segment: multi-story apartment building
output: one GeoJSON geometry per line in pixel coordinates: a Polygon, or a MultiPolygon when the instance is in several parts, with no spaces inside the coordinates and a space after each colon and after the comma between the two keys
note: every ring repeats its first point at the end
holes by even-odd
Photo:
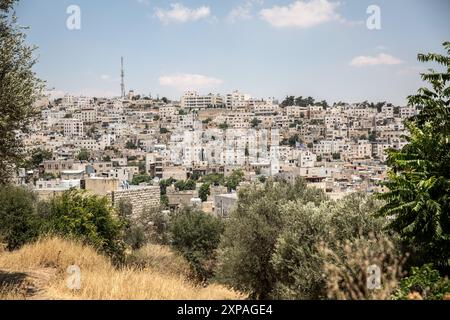
{"type": "Polygon", "coordinates": [[[96,140],[92,139],[78,139],[73,141],[74,146],[78,149],[95,150],[100,150],[100,145],[96,140]]]}
{"type": "Polygon", "coordinates": [[[170,119],[177,114],[178,114],[178,108],[172,105],[167,105],[159,108],[159,115],[161,119],[165,120],[170,119]]]}
{"type": "Polygon", "coordinates": [[[313,153],[307,150],[301,150],[298,157],[298,166],[301,168],[311,168],[315,166],[315,162],[317,161],[317,156],[313,153]]]}
{"type": "Polygon", "coordinates": [[[70,118],[68,119],[63,119],[64,136],[72,137],[75,136],[80,136],[80,137],[84,135],[83,125],[83,121],[76,119],[70,118]]]}
{"type": "Polygon", "coordinates": [[[389,118],[393,118],[394,116],[394,107],[391,105],[385,104],[381,109],[381,113],[384,117],[389,118]]]}
{"type": "Polygon", "coordinates": [[[311,119],[318,120],[323,119],[324,113],[325,112],[323,107],[321,106],[308,106],[308,115],[309,119],[311,119]]]}
{"type": "Polygon", "coordinates": [[[95,108],[84,108],[86,109],[82,109],[81,111],[74,114],[73,117],[85,123],[93,123],[97,121],[97,110],[96,112],[95,108]]]}
{"type": "Polygon", "coordinates": [[[285,108],[285,112],[288,117],[291,117],[297,119],[306,119],[308,116],[308,109],[307,107],[293,106],[288,106],[286,107],[285,108]]]}
{"type": "Polygon", "coordinates": [[[182,96],[180,100],[181,107],[187,109],[200,109],[215,108],[219,108],[224,107],[225,103],[223,97],[217,94],[200,95],[196,92],[192,91],[188,91],[182,96]]]}
{"type": "Polygon", "coordinates": [[[402,119],[406,119],[414,116],[417,114],[417,110],[416,107],[412,106],[404,106],[406,107],[401,107],[399,108],[400,116],[402,119]]]}
{"type": "Polygon", "coordinates": [[[240,109],[248,107],[251,96],[248,94],[244,94],[237,90],[234,91],[226,95],[225,102],[227,109],[236,110],[236,109],[240,109]]]}

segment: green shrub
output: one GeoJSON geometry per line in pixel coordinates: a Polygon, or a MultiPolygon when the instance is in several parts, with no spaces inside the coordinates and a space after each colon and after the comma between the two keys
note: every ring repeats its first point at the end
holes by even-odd
{"type": "Polygon", "coordinates": [[[7,185],[0,187],[0,242],[5,242],[7,250],[14,250],[19,248],[28,242],[36,238],[39,234],[41,223],[42,222],[40,217],[37,213],[37,198],[35,194],[26,188],[7,185]]]}
{"type": "Polygon", "coordinates": [[[132,216],[133,210],[132,204],[130,200],[120,199],[116,207],[116,211],[119,217],[123,230],[123,240],[126,245],[130,247],[134,250],[141,248],[146,242],[146,237],[143,228],[135,222],[132,216]]]}
{"type": "Polygon", "coordinates": [[[222,221],[215,217],[197,210],[189,209],[184,209],[176,214],[172,219],[170,228],[172,236],[172,245],[174,249],[183,255],[200,281],[204,282],[213,275],[213,269],[215,265],[216,257],[216,250],[219,244],[221,235],[224,227],[222,221]]]}
{"type": "Polygon", "coordinates": [[[206,201],[207,201],[207,199],[210,194],[210,185],[207,183],[203,183],[205,184],[202,184],[199,190],[199,197],[203,202],[206,201]]]}
{"type": "Polygon", "coordinates": [[[130,184],[135,185],[139,185],[141,183],[147,183],[151,181],[153,179],[147,174],[138,174],[133,176],[132,183],[130,184]]]}
{"type": "Polygon", "coordinates": [[[50,232],[65,236],[69,236],[82,239],[113,258],[119,261],[123,258],[124,246],[121,240],[122,230],[122,225],[118,219],[114,217],[114,209],[111,207],[107,198],[88,194],[82,191],[72,189],[58,196],[54,197],[50,202],[50,215],[47,227],[50,232]]]}
{"type": "Polygon", "coordinates": [[[422,299],[431,300],[438,300],[449,299],[450,295],[450,281],[446,278],[441,278],[439,271],[435,270],[431,264],[427,264],[420,267],[412,267],[409,276],[402,279],[398,289],[393,296],[394,299],[399,300],[410,299],[415,294],[419,294],[422,299]]]}
{"type": "Polygon", "coordinates": [[[149,242],[161,245],[165,245],[169,244],[171,238],[170,229],[169,231],[170,225],[170,216],[159,209],[157,210],[152,210],[146,209],[148,210],[144,210],[143,215],[144,217],[139,220],[142,221],[147,221],[146,225],[149,231],[147,231],[149,242]]]}
{"type": "Polygon", "coordinates": [[[179,191],[195,190],[196,188],[196,182],[193,180],[189,179],[185,181],[184,180],[180,180],[175,183],[175,188],[179,191]]]}

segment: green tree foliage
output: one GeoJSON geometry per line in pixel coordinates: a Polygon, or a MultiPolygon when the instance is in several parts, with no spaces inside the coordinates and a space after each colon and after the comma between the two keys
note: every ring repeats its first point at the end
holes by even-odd
{"type": "Polygon", "coordinates": [[[212,215],[206,214],[201,211],[190,209],[184,209],[176,214],[172,219],[170,229],[172,236],[172,247],[186,258],[199,281],[204,282],[213,275],[213,271],[216,259],[216,250],[219,244],[221,235],[223,231],[223,225],[222,221],[212,215]]]}
{"type": "Polygon", "coordinates": [[[240,190],[236,207],[232,212],[226,226],[219,250],[218,279],[222,282],[244,292],[249,292],[253,298],[265,299],[270,297],[276,283],[276,275],[271,260],[276,247],[277,239],[286,226],[282,207],[289,201],[313,202],[317,204],[327,199],[323,192],[315,189],[307,188],[305,181],[301,179],[297,179],[294,184],[283,181],[276,181],[269,179],[265,184],[246,187],[240,190]]]}
{"type": "Polygon", "coordinates": [[[296,106],[305,107],[315,105],[320,105],[324,107],[325,108],[329,106],[325,100],[316,103],[314,98],[310,97],[304,98],[301,96],[297,97],[293,96],[287,96],[283,102],[281,104],[282,107],[291,106],[296,106]]]}
{"type": "Polygon", "coordinates": [[[170,230],[170,216],[166,213],[159,209],[150,209],[146,208],[142,214],[142,216],[139,220],[142,224],[150,242],[162,245],[169,245],[171,237],[170,230]]]}
{"type": "Polygon", "coordinates": [[[219,129],[224,130],[228,129],[229,127],[230,126],[226,123],[223,123],[219,124],[219,129]]]}
{"type": "Polygon", "coordinates": [[[43,84],[37,77],[33,71],[33,67],[36,63],[34,56],[35,47],[29,46],[25,43],[26,37],[24,31],[26,28],[18,24],[13,9],[15,1],[9,0],[0,0],[0,7],[0,125],[0,184],[4,184],[9,181],[14,169],[14,165],[20,161],[23,157],[23,149],[21,141],[17,138],[16,131],[25,130],[35,114],[34,104],[39,97],[43,88],[43,84]]]}
{"type": "Polygon", "coordinates": [[[195,180],[193,181],[198,181],[201,177],[201,173],[197,171],[195,171],[190,175],[190,179],[195,180]]]}
{"type": "Polygon", "coordinates": [[[55,179],[57,178],[55,174],[51,173],[47,173],[49,172],[45,173],[42,176],[42,178],[46,181],[50,180],[55,179]]]}
{"type": "Polygon", "coordinates": [[[307,203],[302,199],[288,203],[281,208],[282,214],[285,218],[285,227],[276,242],[276,247],[271,260],[276,278],[276,283],[271,297],[283,299],[322,299],[327,298],[327,289],[323,268],[327,258],[319,249],[319,244],[325,245],[332,250],[339,256],[343,255],[343,248],[337,244],[347,241],[351,242],[358,238],[368,239],[371,233],[381,234],[385,223],[383,218],[373,218],[380,206],[379,202],[374,200],[371,196],[355,193],[337,202],[325,201],[318,206],[311,202],[307,203]]]}
{"type": "Polygon", "coordinates": [[[46,160],[51,160],[54,154],[50,151],[39,148],[31,151],[28,160],[24,162],[23,166],[27,169],[36,169],[46,160]]]}
{"type": "Polygon", "coordinates": [[[175,188],[179,191],[195,190],[196,188],[196,182],[193,180],[189,179],[185,181],[184,180],[180,180],[175,183],[175,188]]]}
{"type": "Polygon", "coordinates": [[[125,148],[128,149],[136,149],[138,148],[136,144],[132,141],[127,141],[125,145],[125,148]]]}
{"type": "Polygon", "coordinates": [[[62,195],[54,197],[50,202],[50,216],[47,227],[50,232],[67,236],[72,236],[83,240],[116,259],[120,261],[123,257],[123,245],[120,240],[122,226],[119,220],[114,215],[114,210],[110,205],[107,198],[88,194],[82,191],[72,189],[63,193],[62,195]]]}
{"type": "Polygon", "coordinates": [[[399,233],[404,241],[416,251],[414,255],[422,263],[434,263],[436,267],[448,273],[450,265],[450,210],[449,206],[450,186],[450,115],[449,107],[450,89],[448,85],[450,78],[450,42],[445,42],[444,47],[447,55],[431,54],[419,54],[418,59],[423,62],[435,62],[443,67],[443,71],[439,72],[432,69],[421,75],[423,80],[430,86],[419,89],[417,94],[408,97],[409,105],[415,106],[419,105],[424,107],[421,114],[405,122],[410,135],[406,137],[408,143],[401,151],[390,151],[388,155],[388,164],[391,168],[385,186],[390,190],[379,197],[387,202],[380,213],[392,219],[391,228],[399,233]]]}
{"type": "Polygon", "coordinates": [[[317,102],[316,101],[314,105],[318,106],[322,106],[325,109],[329,108],[329,106],[326,100],[321,100],[323,101],[317,102]]]}
{"type": "Polygon", "coordinates": [[[410,299],[410,295],[415,294],[413,293],[419,294],[422,299],[431,300],[441,300],[450,298],[450,281],[446,278],[441,278],[439,271],[433,269],[432,264],[427,264],[421,267],[414,267],[412,268],[409,276],[402,279],[398,290],[394,293],[393,298],[396,300],[403,300],[410,299]]]}
{"type": "Polygon", "coordinates": [[[161,127],[160,130],[160,134],[166,134],[170,132],[167,128],[165,128],[161,127]]]}
{"type": "Polygon", "coordinates": [[[251,124],[252,128],[255,128],[259,126],[259,125],[262,121],[255,117],[255,118],[252,119],[251,124]]]}
{"type": "Polygon", "coordinates": [[[14,250],[19,248],[26,243],[36,238],[39,234],[41,222],[40,216],[37,213],[37,207],[36,205],[37,199],[35,194],[29,190],[22,187],[8,186],[1,186],[0,190],[0,241],[6,244],[8,250],[14,250]]]}
{"type": "Polygon", "coordinates": [[[133,206],[130,200],[120,199],[116,207],[116,211],[119,217],[123,232],[122,238],[125,244],[132,248],[134,250],[141,248],[147,241],[145,233],[143,227],[136,222],[132,215],[133,213],[133,206]]]}
{"type": "Polygon", "coordinates": [[[283,229],[277,236],[274,247],[271,253],[271,257],[269,261],[270,266],[273,270],[274,277],[270,293],[270,298],[293,299],[318,299],[325,296],[325,284],[322,275],[321,265],[322,259],[317,253],[316,245],[322,239],[327,236],[331,230],[331,226],[328,225],[330,217],[330,207],[328,203],[324,203],[318,207],[311,203],[306,204],[301,200],[287,204],[281,208],[281,212],[287,214],[286,218],[293,225],[285,226],[287,221],[283,221],[283,229]]]}
{"type": "Polygon", "coordinates": [[[294,106],[295,104],[295,96],[288,96],[282,101],[281,106],[281,107],[294,106]]]}
{"type": "Polygon", "coordinates": [[[333,160],[340,160],[341,158],[341,153],[333,153],[332,156],[333,160]]]}
{"type": "Polygon", "coordinates": [[[167,195],[165,194],[161,194],[160,199],[161,206],[166,209],[169,208],[169,200],[167,195]]]}
{"type": "Polygon", "coordinates": [[[162,211],[161,208],[146,207],[139,213],[133,215],[132,204],[129,200],[120,200],[116,208],[118,214],[121,220],[121,223],[123,227],[123,239],[126,244],[134,250],[139,249],[148,243],[152,243],[161,245],[165,245],[169,244],[170,238],[169,228],[170,220],[170,216],[162,211]]]}
{"type": "Polygon", "coordinates": [[[205,184],[202,184],[199,190],[199,197],[203,202],[206,201],[207,201],[207,199],[210,194],[210,185],[207,183],[203,183],[205,184]]]}
{"type": "Polygon", "coordinates": [[[371,142],[376,142],[377,138],[377,132],[375,131],[371,131],[369,135],[368,140],[371,142]]]}
{"type": "Polygon", "coordinates": [[[282,140],[281,145],[288,145],[292,147],[295,147],[297,143],[302,143],[302,140],[298,134],[295,134],[289,137],[290,138],[284,139],[282,140]]]}
{"type": "Polygon", "coordinates": [[[153,179],[147,174],[138,174],[133,176],[132,183],[130,184],[135,185],[139,185],[141,183],[147,183],[151,181],[153,179]]]}
{"type": "Polygon", "coordinates": [[[89,161],[90,155],[89,151],[85,149],[82,149],[77,156],[77,159],[80,161],[89,161]]]}
{"type": "Polygon", "coordinates": [[[223,174],[215,173],[211,173],[213,174],[208,174],[201,177],[201,182],[210,184],[211,185],[223,185],[224,183],[224,176],[223,174]]]}
{"type": "Polygon", "coordinates": [[[176,181],[172,178],[168,178],[170,179],[163,180],[163,179],[159,181],[160,191],[161,191],[161,195],[166,195],[167,186],[168,187],[170,186],[176,181]]]}
{"type": "Polygon", "coordinates": [[[229,191],[236,190],[237,186],[244,180],[244,172],[241,170],[233,170],[233,171],[230,176],[226,177],[225,180],[225,185],[228,189],[229,191]]]}

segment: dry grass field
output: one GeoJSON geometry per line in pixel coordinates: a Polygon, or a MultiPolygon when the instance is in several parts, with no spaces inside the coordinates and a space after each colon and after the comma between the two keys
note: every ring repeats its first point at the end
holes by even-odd
{"type": "Polygon", "coordinates": [[[25,246],[19,250],[12,252],[0,251],[0,299],[58,299],[131,300],[172,300],[227,299],[246,299],[244,295],[215,284],[205,287],[197,286],[189,280],[189,269],[184,259],[176,255],[168,248],[154,245],[149,245],[130,255],[127,267],[119,269],[115,268],[106,257],[102,256],[92,248],[73,241],[57,238],[49,238],[25,246]],[[67,282],[68,275],[67,268],[72,265],[78,265],[81,271],[81,288],[77,290],[68,289],[67,282]]]}

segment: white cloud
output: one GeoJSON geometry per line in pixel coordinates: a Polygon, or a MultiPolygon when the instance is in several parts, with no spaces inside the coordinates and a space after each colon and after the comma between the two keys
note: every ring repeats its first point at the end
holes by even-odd
{"type": "Polygon", "coordinates": [[[198,8],[192,9],[185,6],[179,3],[175,3],[170,5],[171,9],[167,10],[159,8],[156,8],[155,11],[156,16],[165,24],[172,22],[184,23],[191,21],[195,21],[209,17],[211,14],[211,9],[207,6],[202,6],[198,8]]]}
{"type": "Polygon", "coordinates": [[[234,7],[230,12],[227,17],[227,21],[231,23],[234,23],[240,20],[248,20],[253,18],[252,10],[254,6],[260,5],[264,4],[262,0],[247,0],[241,5],[234,7]]]}
{"type": "Polygon", "coordinates": [[[224,82],[221,80],[213,77],[209,77],[204,75],[194,74],[176,74],[174,75],[170,75],[160,76],[159,81],[160,85],[165,86],[169,86],[174,87],[180,90],[179,91],[200,89],[214,87],[222,84],[224,82]]]}
{"type": "Polygon", "coordinates": [[[350,62],[350,66],[357,67],[373,66],[382,65],[397,65],[403,63],[403,61],[395,57],[388,54],[382,53],[379,54],[375,56],[360,56],[356,57],[350,62]]]}
{"type": "Polygon", "coordinates": [[[103,75],[102,75],[99,77],[103,80],[109,80],[110,78],[110,76],[105,74],[103,75]]]}
{"type": "Polygon", "coordinates": [[[324,0],[311,0],[309,1],[296,1],[287,6],[275,6],[269,9],[264,9],[260,11],[261,18],[276,27],[290,27],[307,28],[317,26],[317,25],[331,21],[344,21],[336,11],[340,4],[341,3],[324,0]]]}

